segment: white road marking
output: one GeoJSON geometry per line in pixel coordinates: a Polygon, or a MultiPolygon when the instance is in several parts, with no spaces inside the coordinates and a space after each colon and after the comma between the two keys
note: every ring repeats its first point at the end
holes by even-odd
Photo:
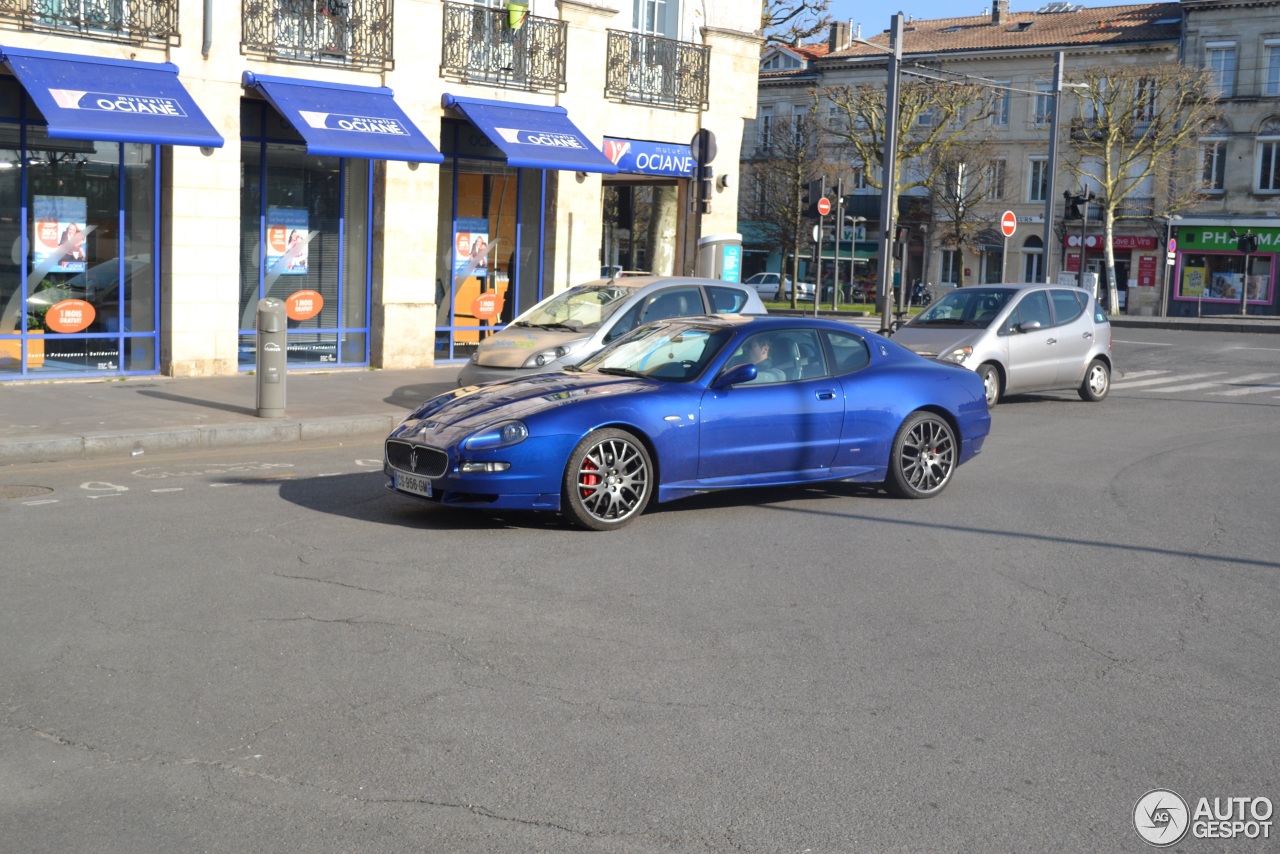
{"type": "Polygon", "coordinates": [[[1139,380],[1135,382],[1122,381],[1113,383],[1113,388],[1132,388],[1197,379],[1213,376],[1221,376],[1224,372],[1209,372],[1196,374],[1173,375],[1150,379],[1139,380]]]}
{"type": "Polygon", "coordinates": [[[1273,391],[1280,391],[1280,383],[1263,383],[1259,381],[1276,376],[1275,374],[1262,374],[1258,375],[1248,375],[1234,378],[1227,384],[1243,386],[1223,391],[1212,392],[1212,394],[1223,396],[1239,396],[1262,393],[1273,391]]]}
{"type": "Polygon", "coordinates": [[[1166,370],[1146,370],[1144,371],[1138,371],[1124,372],[1121,377],[1117,378],[1112,385],[1114,385],[1146,377],[1171,374],[1173,372],[1166,370]]]}

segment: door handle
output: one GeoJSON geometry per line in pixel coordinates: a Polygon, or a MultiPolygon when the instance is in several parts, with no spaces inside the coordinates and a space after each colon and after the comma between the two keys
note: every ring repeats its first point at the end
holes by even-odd
{"type": "Polygon", "coordinates": [[[1081,335],[1085,339],[1089,339],[1093,337],[1093,333],[1088,331],[1086,331],[1081,335]]]}
{"type": "Polygon", "coordinates": [[[824,390],[815,392],[816,398],[820,400],[831,400],[835,398],[835,392],[830,390],[824,390]]]}
{"type": "Polygon", "coordinates": [[[1045,342],[1049,345],[1054,345],[1058,342],[1056,338],[1050,338],[1045,342]]]}

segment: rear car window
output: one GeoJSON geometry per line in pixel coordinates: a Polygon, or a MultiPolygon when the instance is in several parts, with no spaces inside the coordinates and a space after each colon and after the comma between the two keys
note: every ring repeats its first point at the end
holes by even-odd
{"type": "Polygon", "coordinates": [[[732,314],[741,313],[747,302],[747,296],[746,292],[733,288],[720,286],[709,286],[706,288],[712,307],[713,313],[722,314],[732,314]]]}
{"type": "Polygon", "coordinates": [[[1065,290],[1052,290],[1050,294],[1053,306],[1056,325],[1064,325],[1077,319],[1083,312],[1083,306],[1073,292],[1065,290]]]}

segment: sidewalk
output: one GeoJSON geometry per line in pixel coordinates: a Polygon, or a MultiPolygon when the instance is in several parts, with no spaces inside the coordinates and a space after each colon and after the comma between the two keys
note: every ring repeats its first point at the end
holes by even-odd
{"type": "MultiPolygon", "coordinates": [[[[182,450],[330,438],[384,436],[412,409],[431,396],[454,388],[460,363],[432,368],[401,370],[353,370],[288,374],[284,419],[256,417],[256,377],[248,374],[205,378],[148,377],[102,380],[77,380],[0,384],[0,467],[16,463],[49,462],[182,450]]],[[[1280,317],[1159,318],[1122,316],[1111,319],[1116,328],[1152,328],[1226,332],[1280,333],[1280,317]]],[[[846,316],[819,310],[822,316],[842,317],[869,328],[878,328],[879,318],[846,316]]]]}
{"type": "Polygon", "coordinates": [[[0,385],[0,464],[58,461],[170,451],[357,436],[385,436],[412,409],[431,396],[455,387],[460,364],[409,370],[354,370],[289,374],[286,380],[285,418],[258,418],[255,375],[196,378],[146,377],[103,380],[70,380],[0,385]]]}

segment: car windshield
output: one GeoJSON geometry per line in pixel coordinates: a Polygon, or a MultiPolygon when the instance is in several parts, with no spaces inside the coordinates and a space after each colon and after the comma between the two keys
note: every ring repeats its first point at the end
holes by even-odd
{"type": "Polygon", "coordinates": [[[680,323],[657,322],[640,326],[579,365],[580,370],[627,376],[638,376],[674,382],[686,382],[695,379],[732,337],[732,330],[719,327],[703,327],[680,323]]]}
{"type": "Polygon", "coordinates": [[[922,312],[910,322],[911,326],[946,326],[987,327],[1015,294],[1012,290],[976,286],[957,289],[922,312]]]}
{"type": "Polygon", "coordinates": [[[593,331],[619,309],[636,290],[632,288],[622,288],[612,285],[598,285],[572,288],[531,309],[515,321],[513,325],[574,331],[593,331]]]}

